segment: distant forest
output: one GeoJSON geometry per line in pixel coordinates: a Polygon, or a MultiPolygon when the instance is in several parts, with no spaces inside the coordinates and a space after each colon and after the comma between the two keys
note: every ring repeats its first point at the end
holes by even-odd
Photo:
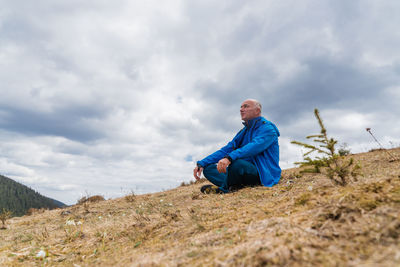
{"type": "Polygon", "coordinates": [[[13,180],[4,176],[0,175],[0,213],[4,208],[13,212],[12,216],[20,216],[25,215],[27,211],[31,208],[35,208],[37,209],[41,208],[52,209],[60,207],[65,206],[65,204],[50,198],[43,196],[37,192],[32,189],[13,180]]]}

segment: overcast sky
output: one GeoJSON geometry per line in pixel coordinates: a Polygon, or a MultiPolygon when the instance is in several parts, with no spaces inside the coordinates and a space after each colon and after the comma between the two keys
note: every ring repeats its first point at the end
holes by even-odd
{"type": "Polygon", "coordinates": [[[273,1],[205,0],[132,1],[128,0],[102,1],[50,0],[34,1],[0,0],[0,173],[24,184],[45,195],[73,205],[81,196],[99,194],[108,198],[126,195],[132,191],[138,194],[172,188],[191,180],[194,163],[225,144],[242,128],[239,112],[241,102],[247,98],[256,98],[263,104],[263,115],[280,128],[281,168],[288,168],[301,158],[301,149],[290,144],[291,140],[304,140],[305,136],[320,131],[312,111],[318,107],[329,133],[343,143],[347,143],[352,152],[365,152],[377,146],[364,128],[369,127],[386,148],[400,146],[400,1],[336,0],[273,1]]]}

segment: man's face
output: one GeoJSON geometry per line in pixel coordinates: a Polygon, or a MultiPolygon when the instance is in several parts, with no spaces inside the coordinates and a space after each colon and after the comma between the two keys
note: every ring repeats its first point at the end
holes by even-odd
{"type": "Polygon", "coordinates": [[[250,100],[247,100],[242,103],[240,110],[241,117],[243,121],[247,121],[257,117],[260,116],[260,111],[258,107],[256,106],[255,102],[250,100]]]}

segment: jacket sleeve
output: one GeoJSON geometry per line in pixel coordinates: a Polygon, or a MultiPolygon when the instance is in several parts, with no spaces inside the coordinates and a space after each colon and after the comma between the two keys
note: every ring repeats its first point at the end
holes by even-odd
{"type": "Polygon", "coordinates": [[[251,157],[256,155],[262,152],[268,148],[273,142],[277,140],[278,136],[274,128],[269,124],[263,124],[254,131],[254,136],[250,142],[242,147],[233,151],[228,154],[234,160],[242,158],[251,157]]]}
{"type": "Polygon", "coordinates": [[[197,162],[197,164],[202,165],[200,166],[205,167],[210,164],[216,163],[235,149],[237,148],[237,144],[238,142],[242,137],[244,128],[238,132],[235,136],[227,145],[223,147],[219,150],[208,156],[200,161],[197,162]]]}
{"type": "Polygon", "coordinates": [[[231,141],[225,146],[200,161],[197,162],[197,164],[202,165],[200,166],[205,167],[210,164],[216,163],[221,159],[227,155],[232,151],[233,151],[233,141],[231,141]]]}

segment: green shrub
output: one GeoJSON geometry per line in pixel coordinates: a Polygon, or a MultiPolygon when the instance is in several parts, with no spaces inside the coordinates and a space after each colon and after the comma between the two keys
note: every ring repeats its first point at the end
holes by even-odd
{"type": "Polygon", "coordinates": [[[350,175],[355,178],[359,173],[360,168],[359,164],[355,164],[353,158],[345,159],[344,155],[348,154],[347,151],[341,151],[341,153],[336,153],[335,145],[339,142],[333,138],[329,138],[325,127],[319,114],[318,108],[313,111],[321,129],[320,134],[312,135],[305,137],[308,139],[312,139],[316,144],[309,144],[297,141],[293,141],[290,143],[298,145],[310,150],[303,154],[304,162],[294,162],[301,167],[309,167],[301,171],[304,173],[323,173],[336,185],[345,186],[348,182],[348,178],[350,175]],[[314,152],[320,155],[312,159],[309,155],[314,152]]]}

